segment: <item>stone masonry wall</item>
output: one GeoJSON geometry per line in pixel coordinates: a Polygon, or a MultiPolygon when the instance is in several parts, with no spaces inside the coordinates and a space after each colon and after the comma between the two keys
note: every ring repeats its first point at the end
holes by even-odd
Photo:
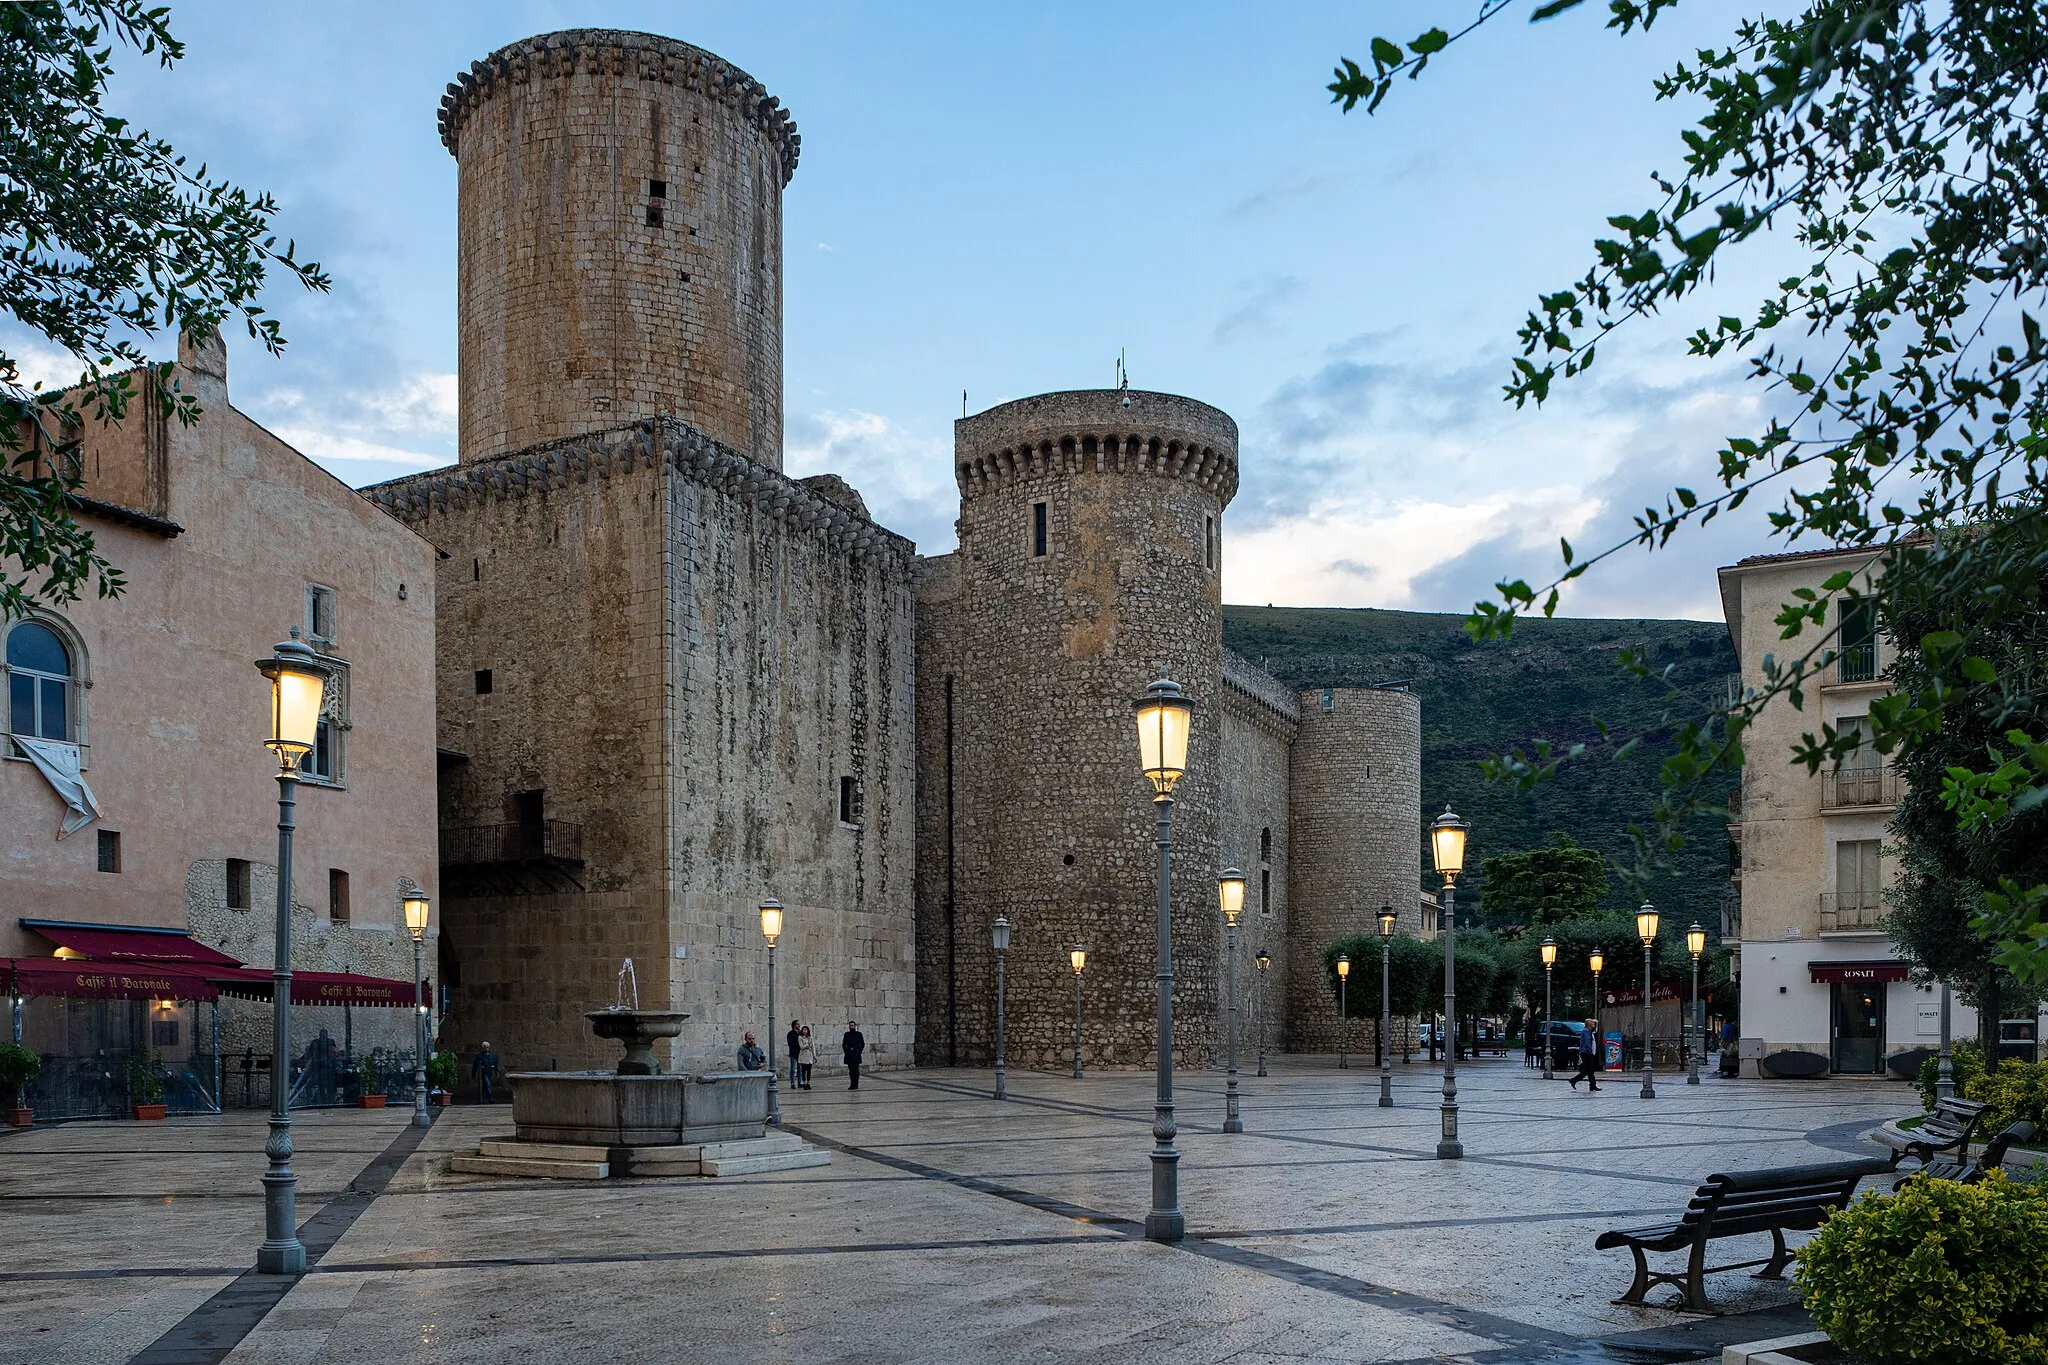
{"type": "MultiPolygon", "coordinates": [[[[1377,932],[1376,912],[1385,903],[1400,911],[1399,932],[1413,934],[1421,929],[1417,890],[1421,878],[1420,699],[1409,692],[1387,689],[1332,688],[1299,693],[1300,725],[1292,751],[1292,870],[1287,985],[1287,1047],[1291,1051],[1335,1051],[1338,1043],[1338,1015],[1321,961],[1325,947],[1341,937],[1377,932]]],[[[1374,1027],[1359,1020],[1349,1035],[1350,1048],[1370,1052],[1374,1027]]]]}
{"type": "Polygon", "coordinates": [[[1142,1066],[1154,1058],[1156,858],[1151,790],[1138,770],[1132,702],[1163,671],[1198,703],[1189,762],[1174,811],[1175,1050],[1197,1065],[1215,1056],[1220,918],[1216,909],[1222,725],[1217,524],[1236,483],[1236,427],[1221,411],[1174,395],[1104,391],[1044,395],[1001,406],[956,424],[956,475],[963,496],[954,569],[928,568],[922,579],[944,639],[921,627],[921,895],[925,945],[919,987],[921,1056],[985,1064],[993,1053],[994,958],[989,927],[1000,913],[1014,925],[1008,961],[1008,1055],[1011,1065],[1059,1067],[1071,1064],[1073,983],[1066,950],[1078,941],[1091,953],[1083,985],[1084,1051],[1091,1065],[1142,1066]],[[950,835],[931,784],[944,782],[943,675],[933,678],[933,664],[953,669],[954,958],[928,951],[946,923],[942,858],[950,835]],[[1046,505],[1047,553],[1035,554],[1034,505],[1046,505]]]}
{"type": "MultiPolygon", "coordinates": [[[[1286,996],[1280,985],[1286,978],[1289,946],[1287,885],[1290,868],[1290,747],[1300,719],[1294,692],[1226,649],[1222,657],[1221,771],[1224,781],[1219,840],[1222,863],[1239,868],[1246,877],[1245,913],[1240,920],[1237,969],[1241,1062],[1253,1066],[1262,1012],[1267,1045],[1277,1051],[1284,1034],[1286,996]],[[1262,982],[1254,959],[1262,947],[1271,955],[1267,976],[1262,982]]],[[[1226,981],[1219,964],[1218,999],[1225,998],[1226,981]]]]}
{"type": "Polygon", "coordinates": [[[771,467],[780,468],[782,438],[781,299],[781,194],[798,161],[799,139],[786,111],[753,79],[708,51],[655,35],[584,29],[529,38],[492,53],[451,84],[440,114],[441,137],[459,163],[458,340],[461,459],[474,460],[657,415],[674,416],[771,467]]]}

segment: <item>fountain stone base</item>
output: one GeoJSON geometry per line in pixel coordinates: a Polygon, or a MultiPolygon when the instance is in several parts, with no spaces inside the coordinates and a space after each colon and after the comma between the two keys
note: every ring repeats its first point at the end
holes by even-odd
{"type": "Polygon", "coordinates": [[[515,1134],[520,1141],[612,1148],[691,1145],[760,1138],[766,1131],[768,1072],[721,1072],[698,1075],[626,1075],[603,1072],[511,1072],[515,1134]]]}

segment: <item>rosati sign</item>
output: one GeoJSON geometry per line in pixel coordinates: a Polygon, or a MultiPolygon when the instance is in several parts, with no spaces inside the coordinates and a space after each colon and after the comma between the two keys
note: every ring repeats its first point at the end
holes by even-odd
{"type": "Polygon", "coordinates": [[[1894,960],[1879,961],[1809,962],[1810,981],[1814,984],[1903,982],[1909,978],[1906,963],[1894,960]]]}

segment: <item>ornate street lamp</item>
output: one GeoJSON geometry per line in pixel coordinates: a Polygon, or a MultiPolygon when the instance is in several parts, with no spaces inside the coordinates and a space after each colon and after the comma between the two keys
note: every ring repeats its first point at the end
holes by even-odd
{"type": "Polygon", "coordinates": [[[272,1105],[266,1149],[267,1168],[262,1180],[265,1193],[265,1238],[257,1253],[257,1271],[268,1274],[303,1275],[306,1264],[306,1251],[295,1230],[295,1176],[289,1163],[293,1152],[289,1113],[292,893],[292,840],[295,827],[295,794],[302,761],[315,747],[330,667],[302,642],[295,626],[288,640],[277,645],[272,656],[255,664],[271,684],[269,735],[263,742],[278,757],[279,813],[278,881],[273,982],[272,1105]]]}
{"type": "Polygon", "coordinates": [[[1642,944],[1644,965],[1643,986],[1644,1063],[1642,1085],[1639,1093],[1641,1098],[1652,1099],[1656,1097],[1653,1079],[1653,1052],[1650,1033],[1651,1007],[1651,951],[1657,936],[1659,919],[1658,912],[1647,900],[1637,914],[1638,934],[1642,944]]]}
{"type": "Polygon", "coordinates": [[[1339,980],[1340,1003],[1339,1059],[1337,1064],[1340,1069],[1348,1069],[1348,1015],[1347,986],[1351,964],[1348,955],[1339,954],[1335,964],[1339,980]]]}
{"type": "Polygon", "coordinates": [[[1172,1089],[1171,824],[1174,786],[1186,771],[1193,703],[1170,678],[1162,677],[1150,685],[1145,696],[1134,703],[1142,769],[1155,791],[1157,862],[1157,1086],[1152,1163],[1152,1204],[1145,1221],[1146,1237],[1157,1242],[1177,1242],[1185,1236],[1185,1219],[1178,1202],[1176,1132],[1172,1089]]]}
{"type": "Polygon", "coordinates": [[[1542,1078],[1547,1081],[1553,1079],[1553,1065],[1551,1051],[1551,1038],[1547,1031],[1552,1011],[1552,978],[1558,950],[1554,939],[1546,937],[1542,942],[1540,950],[1546,977],[1546,992],[1545,1015],[1539,1033],[1542,1062],[1542,1078]]]}
{"type": "MultiPolygon", "coordinates": [[[[775,1036],[777,1016],[775,1001],[775,954],[778,940],[784,929],[784,909],[775,897],[763,899],[759,906],[760,924],[767,946],[768,988],[768,1018],[765,1038],[772,1040],[775,1036]]],[[[768,1125],[780,1127],[777,1066],[771,1053],[768,1069],[768,1125]]]]}
{"type": "Polygon", "coordinates": [[[1245,890],[1244,875],[1234,867],[1221,872],[1218,880],[1219,904],[1226,923],[1226,950],[1229,1014],[1227,1049],[1226,1115],[1223,1127],[1225,1133],[1241,1133],[1243,1129],[1239,1106],[1237,1050],[1239,1025],[1235,972],[1238,920],[1242,912],[1245,890]]]}
{"type": "Polygon", "coordinates": [[[425,893],[416,887],[407,892],[402,901],[404,921],[413,942],[415,962],[416,1010],[416,1048],[414,1124],[420,1127],[430,1126],[431,1121],[427,1101],[426,1084],[427,1006],[423,967],[423,937],[429,922],[430,902],[425,893]]]}
{"type": "MultiPolygon", "coordinates": [[[[1601,1010],[1600,978],[1604,965],[1604,953],[1596,947],[1589,956],[1589,965],[1593,978],[1593,1005],[1594,1017],[1597,1025],[1601,1010]]],[[[1605,1071],[1605,1047],[1603,1038],[1598,1037],[1596,1032],[1596,1055],[1599,1060],[1599,1069],[1605,1071]]]]}
{"type": "Polygon", "coordinates": [[[1694,1035],[1694,1046],[1690,1054],[1687,1085],[1699,1085],[1699,1055],[1704,1049],[1704,1018],[1700,1011],[1699,984],[1699,963],[1706,944],[1706,932],[1695,921],[1688,930],[1686,939],[1692,965],[1692,1008],[1694,1035]]]}
{"type": "Polygon", "coordinates": [[[1440,928],[1444,943],[1445,1021],[1449,1036],[1445,1040],[1443,1094],[1441,1109],[1441,1133],[1436,1153],[1439,1159],[1461,1159],[1464,1150],[1458,1135],[1458,1111],[1455,1072],[1456,1055],[1455,938],[1455,879],[1462,871],[1469,824],[1460,819],[1448,806],[1429,828],[1434,868],[1443,880],[1440,901],[1440,928]]]}
{"type": "Polygon", "coordinates": [[[1074,1019],[1073,1076],[1077,1079],[1083,1078],[1081,1020],[1081,983],[1087,957],[1086,948],[1075,944],[1068,953],[1074,979],[1074,992],[1075,1008],[1074,1019]]]}
{"type": "Polygon", "coordinates": [[[997,961],[995,1099],[1006,1099],[1005,1042],[1005,963],[1011,935],[1011,926],[1006,916],[998,915],[992,927],[992,939],[997,961]]]}
{"type": "Polygon", "coordinates": [[[1390,1012],[1390,944],[1398,922],[1398,914],[1390,905],[1383,905],[1377,915],[1382,944],[1382,999],[1377,1044],[1380,1060],[1381,1082],[1379,1107],[1392,1107],[1391,1083],[1390,1012]]]}
{"type": "Polygon", "coordinates": [[[1271,955],[1262,947],[1254,958],[1258,973],[1257,1006],[1257,1035],[1258,1063],[1257,1076],[1264,1077],[1268,1076],[1264,1029],[1267,973],[1271,963],[1271,955]]]}

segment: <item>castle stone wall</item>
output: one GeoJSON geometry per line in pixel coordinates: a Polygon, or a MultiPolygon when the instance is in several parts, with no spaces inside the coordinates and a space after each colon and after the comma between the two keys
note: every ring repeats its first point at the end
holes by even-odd
{"type": "Polygon", "coordinates": [[[672,415],[772,468],[782,463],[781,192],[795,168],[800,143],[789,117],[755,80],[709,52],[655,35],[585,29],[533,37],[494,52],[451,83],[439,117],[443,140],[459,163],[458,340],[461,459],[474,460],[658,415],[672,415]]]}
{"type": "MultiPolygon", "coordinates": [[[[1292,1051],[1335,1051],[1338,1044],[1338,1016],[1321,960],[1325,948],[1338,938],[1378,932],[1376,913],[1384,903],[1399,911],[1398,932],[1416,934],[1421,928],[1417,891],[1421,875],[1420,701],[1413,693],[1389,689],[1332,688],[1299,693],[1299,726],[1292,753],[1292,867],[1287,994],[1287,1048],[1292,1051]]],[[[1353,1051],[1372,1049],[1372,1025],[1356,1021],[1348,1040],[1353,1051]]],[[[1377,980],[1367,980],[1363,988],[1376,992],[1377,980]]]]}
{"type": "Polygon", "coordinates": [[[919,629],[922,736],[920,921],[927,926],[919,986],[921,1056],[985,1064],[993,1055],[995,967],[989,927],[1002,914],[1014,925],[1008,961],[1008,1054],[1011,1065],[1060,1067],[1071,1063],[1073,983],[1066,950],[1078,941],[1091,955],[1082,991],[1084,1054],[1093,1065],[1140,1066],[1154,1057],[1156,855],[1151,790],[1138,771],[1131,703],[1161,673],[1172,675],[1198,704],[1189,764],[1174,810],[1175,1049],[1191,1062],[1211,1059],[1219,1033],[1217,989],[1221,926],[1215,898],[1223,778],[1218,521],[1236,482],[1236,427],[1221,411],[1172,395],[1105,391],[1049,394],[1004,405],[956,423],[956,474],[962,495],[958,550],[948,566],[928,566],[920,585],[930,613],[919,629]],[[929,951],[949,922],[942,859],[952,849],[951,955],[929,951]],[[947,746],[942,714],[949,676],[955,724],[947,746]],[[1045,553],[1038,555],[1035,506],[1045,505],[1045,553]],[[950,762],[953,813],[949,826],[942,792],[950,762]]]}
{"type": "MultiPolygon", "coordinates": [[[[1262,1012],[1267,1046],[1277,1051],[1284,1034],[1285,981],[1288,959],[1291,745],[1300,720],[1294,692],[1226,649],[1222,656],[1221,774],[1224,784],[1219,836],[1220,861],[1242,871],[1246,879],[1245,913],[1240,919],[1237,968],[1241,1062],[1253,1065],[1262,1012]],[[1272,959],[1262,982],[1255,959],[1262,947],[1272,959]]],[[[1227,980],[1219,964],[1218,997],[1223,1000],[1227,980]]]]}

